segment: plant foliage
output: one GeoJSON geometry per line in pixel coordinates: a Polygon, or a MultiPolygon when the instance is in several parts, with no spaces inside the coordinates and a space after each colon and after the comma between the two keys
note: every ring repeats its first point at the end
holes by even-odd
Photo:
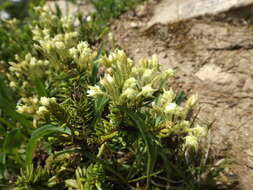
{"type": "Polygon", "coordinates": [[[27,54],[23,56],[17,55],[9,64],[5,80],[0,80],[0,128],[1,132],[0,175],[1,184],[20,190],[27,189],[125,189],[204,189],[209,186],[216,186],[215,181],[222,167],[213,165],[209,159],[205,158],[199,148],[201,139],[207,135],[207,127],[197,123],[191,113],[198,100],[197,96],[193,95],[186,99],[167,88],[169,80],[174,74],[173,68],[162,72],[156,56],[149,59],[144,58],[138,61],[133,61],[121,50],[115,49],[108,53],[94,50],[84,39],[83,32],[85,28],[81,25],[75,26],[76,17],[67,17],[61,18],[51,14],[44,8],[35,8],[39,19],[30,26],[32,40],[31,51],[23,50],[27,54]]]}

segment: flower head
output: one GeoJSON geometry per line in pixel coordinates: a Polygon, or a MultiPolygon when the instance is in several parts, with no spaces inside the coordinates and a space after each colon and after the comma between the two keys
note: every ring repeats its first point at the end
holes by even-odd
{"type": "Polygon", "coordinates": [[[196,151],[198,147],[198,142],[197,137],[189,135],[190,136],[186,136],[185,139],[185,147],[194,148],[196,151]]]}
{"type": "Polygon", "coordinates": [[[22,114],[32,114],[34,110],[33,109],[32,107],[25,105],[19,105],[15,108],[17,108],[17,112],[21,113],[22,114]]]}
{"type": "Polygon", "coordinates": [[[109,82],[110,84],[113,83],[114,80],[113,79],[111,76],[112,75],[106,74],[105,76],[105,80],[109,82]]]}
{"type": "Polygon", "coordinates": [[[96,85],[97,86],[89,86],[88,85],[89,89],[87,92],[88,96],[92,97],[96,97],[100,95],[103,95],[104,93],[100,88],[100,87],[96,85]]]}
{"type": "Polygon", "coordinates": [[[36,113],[37,114],[41,116],[46,115],[44,114],[48,113],[48,109],[44,106],[40,106],[36,113]]]}
{"type": "Polygon", "coordinates": [[[136,87],[137,83],[137,80],[135,78],[131,77],[132,78],[127,79],[124,84],[123,89],[132,88],[136,87]]]}
{"type": "Polygon", "coordinates": [[[145,97],[152,97],[153,93],[157,90],[155,89],[153,89],[151,85],[152,84],[149,84],[143,87],[142,88],[142,92],[141,90],[140,95],[143,95],[145,97]]]}
{"type": "Polygon", "coordinates": [[[199,97],[198,99],[198,95],[193,95],[187,100],[186,105],[191,108],[192,107],[195,105],[196,105],[196,102],[197,104],[199,97]]]}
{"type": "Polygon", "coordinates": [[[177,108],[178,107],[176,103],[172,103],[168,104],[165,108],[165,112],[168,113],[172,113],[176,112],[177,108]]]}
{"type": "Polygon", "coordinates": [[[50,104],[56,103],[56,99],[54,97],[50,98],[46,97],[41,97],[40,100],[41,105],[45,106],[47,106],[45,107],[50,106],[50,104]]]}
{"type": "Polygon", "coordinates": [[[122,96],[123,97],[127,97],[128,99],[132,99],[136,98],[138,91],[132,88],[127,88],[127,89],[123,91],[122,96]]]}
{"type": "Polygon", "coordinates": [[[207,132],[207,128],[203,127],[202,127],[199,125],[195,126],[197,127],[192,128],[192,130],[193,134],[197,137],[201,137],[206,136],[208,131],[207,132]]]}
{"type": "Polygon", "coordinates": [[[161,96],[161,102],[160,100],[161,105],[168,104],[172,102],[175,97],[175,95],[173,91],[172,90],[166,91],[168,90],[164,90],[162,95],[161,96]]]}
{"type": "Polygon", "coordinates": [[[145,83],[145,81],[150,81],[152,79],[153,71],[152,69],[146,69],[143,74],[142,79],[145,83]]]}

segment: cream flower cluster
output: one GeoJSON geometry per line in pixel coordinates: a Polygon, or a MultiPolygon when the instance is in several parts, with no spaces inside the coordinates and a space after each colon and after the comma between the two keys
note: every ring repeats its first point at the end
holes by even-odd
{"type": "Polygon", "coordinates": [[[19,101],[17,106],[16,107],[16,111],[22,114],[27,114],[31,115],[36,113],[39,102],[39,100],[35,95],[34,97],[24,98],[24,97],[19,100],[21,101],[19,101]]]}
{"type": "Polygon", "coordinates": [[[154,102],[152,104],[154,115],[159,116],[157,115],[162,115],[164,119],[160,124],[161,130],[159,133],[160,138],[161,137],[165,137],[171,134],[171,133],[180,134],[187,134],[184,138],[185,142],[184,147],[187,148],[192,148],[196,150],[198,147],[198,140],[202,137],[207,135],[207,128],[201,126],[197,124],[196,126],[190,127],[191,126],[189,122],[186,117],[188,112],[196,105],[198,101],[198,97],[197,95],[193,95],[189,97],[183,105],[179,105],[174,102],[176,95],[172,90],[163,90],[163,92],[158,99],[154,102]]]}
{"type": "MultiPolygon", "coordinates": [[[[121,50],[116,50],[108,55],[110,56],[105,56],[101,59],[101,63],[106,67],[106,75],[102,78],[100,83],[105,90],[103,93],[112,99],[113,102],[118,105],[136,105],[144,99],[154,97],[154,93],[160,89],[161,82],[163,83],[174,74],[174,71],[171,69],[164,71],[166,72],[161,73],[158,62],[157,56],[153,56],[151,60],[147,59],[143,59],[135,64],[131,59],[127,58],[126,54],[121,50]]],[[[95,96],[102,93],[91,93],[88,90],[89,96],[95,96]]],[[[99,91],[103,91],[101,88],[99,91]]]]}
{"type": "Polygon", "coordinates": [[[50,62],[55,63],[56,63],[59,65],[66,62],[69,58],[69,49],[73,47],[77,42],[78,34],[77,32],[67,32],[69,33],[59,34],[55,35],[54,37],[42,38],[40,39],[36,38],[39,43],[39,46],[35,46],[44,53],[50,62]]]}
{"type": "Polygon", "coordinates": [[[75,18],[70,16],[61,18],[56,17],[55,15],[51,14],[47,8],[38,7],[36,10],[40,16],[40,22],[36,25],[32,27],[33,39],[39,43],[39,45],[35,45],[35,47],[44,53],[47,57],[49,61],[55,63],[60,64],[68,60],[69,56],[69,49],[76,45],[78,37],[78,32],[76,32],[74,26],[74,22],[75,18]]]}
{"type": "Polygon", "coordinates": [[[34,9],[36,12],[40,17],[40,24],[44,26],[45,27],[49,28],[57,22],[58,20],[57,16],[54,14],[50,14],[50,10],[46,7],[42,7],[38,6],[40,7],[35,7],[34,9]]]}
{"type": "Polygon", "coordinates": [[[49,107],[55,104],[56,104],[56,98],[52,97],[52,98],[45,97],[41,97],[39,103],[40,103],[40,107],[37,110],[36,114],[41,117],[45,117],[43,116],[46,115],[49,111],[47,110],[51,108],[49,107]]]}
{"type": "Polygon", "coordinates": [[[56,100],[54,97],[50,98],[46,97],[41,97],[39,100],[37,96],[33,96],[35,97],[23,98],[25,97],[21,98],[16,107],[17,112],[24,114],[27,114],[35,116],[35,117],[38,116],[40,117],[47,113],[48,113],[48,108],[54,104],[56,104],[56,100]]]}
{"type": "Polygon", "coordinates": [[[87,42],[79,42],[79,44],[75,47],[74,47],[69,50],[69,54],[73,57],[74,60],[77,64],[79,66],[80,70],[88,69],[90,72],[92,69],[93,63],[92,63],[97,55],[97,53],[93,51],[89,48],[89,46],[87,42]]]}
{"type": "Polygon", "coordinates": [[[176,94],[174,93],[172,89],[168,90],[163,89],[163,93],[160,95],[159,99],[154,102],[153,103],[152,105],[155,111],[161,112],[168,116],[170,118],[172,115],[177,116],[183,119],[187,118],[186,117],[186,114],[196,105],[198,101],[198,97],[197,95],[193,95],[189,97],[184,105],[182,106],[177,105],[174,101],[175,97],[176,99],[176,94]]]}
{"type": "Polygon", "coordinates": [[[29,72],[30,72],[31,69],[35,69],[35,67],[46,66],[50,63],[47,61],[38,60],[29,53],[29,54],[26,55],[24,60],[23,60],[17,56],[16,55],[16,59],[18,63],[10,62],[9,72],[13,72],[18,76],[16,77],[20,77],[20,74],[25,74],[29,72]]]}
{"type": "Polygon", "coordinates": [[[34,73],[36,73],[36,76],[39,77],[44,74],[43,70],[49,65],[49,62],[46,60],[39,60],[34,57],[30,54],[30,53],[26,55],[24,59],[22,59],[18,56],[16,56],[16,61],[18,62],[10,62],[9,72],[7,75],[7,76],[10,81],[10,86],[15,89],[15,88],[19,87],[17,88],[23,89],[27,87],[29,82],[26,80],[29,80],[34,73]],[[22,83],[21,85],[17,83],[22,83]]]}
{"type": "MultiPolygon", "coordinates": [[[[186,119],[188,112],[198,103],[198,95],[191,95],[182,105],[178,105],[175,101],[176,95],[172,89],[166,91],[165,89],[168,79],[174,75],[174,69],[169,69],[165,71],[161,71],[158,62],[157,56],[153,56],[152,59],[143,59],[135,63],[127,57],[123,51],[119,50],[116,50],[108,56],[103,57],[100,61],[106,69],[104,76],[100,79],[100,85],[93,86],[89,86],[88,95],[95,98],[102,95],[106,96],[111,100],[114,105],[132,106],[137,107],[147,99],[151,100],[150,104],[151,106],[149,110],[154,118],[161,117],[160,123],[154,131],[157,131],[157,136],[163,138],[173,133],[184,136],[185,144],[185,148],[192,148],[197,149],[198,145],[198,139],[206,134],[207,129],[198,125],[195,127],[191,127],[190,122],[186,119]]],[[[147,108],[143,108],[143,110],[147,111],[147,108]]]]}

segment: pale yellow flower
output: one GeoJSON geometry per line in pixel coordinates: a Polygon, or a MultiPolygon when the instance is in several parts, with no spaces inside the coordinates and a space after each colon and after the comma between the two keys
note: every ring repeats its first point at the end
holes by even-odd
{"type": "Polygon", "coordinates": [[[40,100],[41,105],[46,106],[46,107],[53,103],[56,103],[56,99],[54,97],[50,98],[46,97],[41,97],[40,100]]]}
{"type": "Polygon", "coordinates": [[[141,90],[140,95],[143,95],[145,97],[152,97],[153,94],[156,90],[152,88],[151,84],[149,84],[143,87],[142,88],[142,92],[141,90]]]}
{"type": "Polygon", "coordinates": [[[198,148],[198,142],[197,137],[193,136],[189,135],[191,136],[186,136],[185,139],[185,147],[194,148],[196,151],[198,148]]]}
{"type": "Polygon", "coordinates": [[[95,97],[101,95],[105,94],[104,93],[100,88],[100,87],[96,85],[97,86],[88,86],[89,90],[87,92],[88,96],[95,97]]]}

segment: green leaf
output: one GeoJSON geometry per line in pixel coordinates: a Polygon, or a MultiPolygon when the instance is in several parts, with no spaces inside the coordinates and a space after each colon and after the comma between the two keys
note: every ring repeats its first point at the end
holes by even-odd
{"type": "Polygon", "coordinates": [[[154,165],[157,157],[157,150],[151,134],[149,132],[146,126],[139,113],[134,112],[131,110],[125,107],[121,107],[121,105],[119,108],[121,111],[126,113],[134,122],[138,128],[147,147],[148,156],[147,165],[147,188],[146,186],[147,190],[149,186],[151,173],[153,172],[154,165]]]}
{"type": "Polygon", "coordinates": [[[99,49],[98,52],[98,53],[95,59],[95,62],[92,69],[91,80],[91,84],[94,85],[95,85],[97,81],[97,77],[99,70],[100,63],[98,61],[102,53],[103,45],[104,44],[102,44],[99,49]]]}
{"type": "Polygon", "coordinates": [[[27,120],[24,116],[15,111],[15,107],[14,109],[9,102],[5,99],[1,97],[0,98],[0,107],[6,115],[7,115],[12,119],[15,121],[20,123],[24,129],[25,129],[30,133],[33,129],[31,121],[27,120]]]}
{"type": "Polygon", "coordinates": [[[61,9],[57,3],[53,4],[55,5],[56,15],[60,18],[62,16],[62,12],[61,9]]]}
{"type": "Polygon", "coordinates": [[[104,108],[108,102],[110,100],[105,96],[100,96],[95,99],[94,109],[95,117],[94,117],[92,122],[91,123],[91,128],[94,128],[94,125],[95,127],[97,120],[98,122],[101,117],[102,113],[104,109],[104,108]]]}
{"type": "Polygon", "coordinates": [[[10,90],[6,85],[4,82],[4,80],[1,76],[0,79],[0,101],[2,97],[3,98],[7,100],[5,101],[9,101],[8,102],[13,104],[14,102],[12,98],[12,95],[10,90]]]}
{"type": "Polygon", "coordinates": [[[0,153],[0,179],[3,179],[4,177],[4,173],[6,169],[6,154],[4,153],[0,153]]]}
{"type": "Polygon", "coordinates": [[[112,166],[107,162],[106,161],[101,159],[89,152],[85,151],[84,153],[83,151],[83,155],[87,157],[93,162],[98,162],[103,165],[104,168],[108,171],[113,174],[125,185],[130,189],[133,189],[128,182],[118,171],[114,170],[112,166]]]}
{"type": "Polygon", "coordinates": [[[17,150],[20,146],[22,143],[24,138],[23,135],[19,129],[15,129],[11,131],[7,134],[7,135],[4,140],[3,147],[4,152],[8,154],[9,153],[11,154],[17,151],[17,150]]]}
{"type": "MultiPolygon", "coordinates": [[[[6,130],[0,123],[0,134],[2,134],[2,137],[5,136],[6,130]]],[[[1,118],[0,117],[0,119],[1,119],[1,118]]]]}
{"type": "Polygon", "coordinates": [[[4,10],[4,9],[8,8],[8,7],[13,5],[13,2],[7,1],[3,2],[4,3],[0,2],[0,10],[4,10]]]}
{"type": "Polygon", "coordinates": [[[69,187],[77,189],[79,188],[77,181],[73,179],[69,179],[65,180],[66,185],[69,187]]]}
{"type": "Polygon", "coordinates": [[[58,132],[63,133],[70,135],[71,135],[71,132],[69,128],[65,127],[66,128],[60,127],[59,127],[52,125],[46,125],[37,129],[33,132],[31,137],[28,143],[26,151],[26,166],[27,166],[30,173],[32,172],[32,163],[33,153],[40,138],[46,135],[48,135],[52,133],[58,132]]]}
{"type": "Polygon", "coordinates": [[[54,156],[54,159],[59,156],[63,154],[70,153],[80,153],[80,149],[68,149],[70,150],[65,150],[57,152],[54,156]]]}
{"type": "Polygon", "coordinates": [[[184,91],[180,91],[178,95],[177,95],[173,101],[177,104],[179,105],[186,100],[186,96],[187,97],[184,91]]]}
{"type": "Polygon", "coordinates": [[[45,87],[45,86],[41,80],[42,79],[40,79],[36,77],[34,80],[34,82],[36,89],[37,92],[40,97],[47,97],[47,93],[45,87]]]}
{"type": "Polygon", "coordinates": [[[103,111],[105,106],[109,100],[106,96],[100,96],[96,98],[95,101],[95,113],[96,117],[99,117],[97,118],[101,117],[101,115],[103,111]]]}
{"type": "MultiPolygon", "coordinates": [[[[11,123],[7,121],[3,118],[0,117],[0,123],[1,123],[11,129],[14,129],[16,126],[11,123]]],[[[5,130],[5,129],[2,125],[1,127],[5,130]]]]}
{"type": "MultiPolygon", "coordinates": [[[[31,132],[32,128],[32,126],[31,122],[27,120],[24,116],[16,112],[15,101],[11,98],[12,96],[10,90],[5,84],[2,77],[0,77],[0,109],[13,120],[20,123],[28,132],[31,132]]],[[[6,122],[1,119],[0,123],[1,122],[7,124],[6,122]]],[[[13,127],[13,126],[8,124],[9,127],[13,127]]]]}

